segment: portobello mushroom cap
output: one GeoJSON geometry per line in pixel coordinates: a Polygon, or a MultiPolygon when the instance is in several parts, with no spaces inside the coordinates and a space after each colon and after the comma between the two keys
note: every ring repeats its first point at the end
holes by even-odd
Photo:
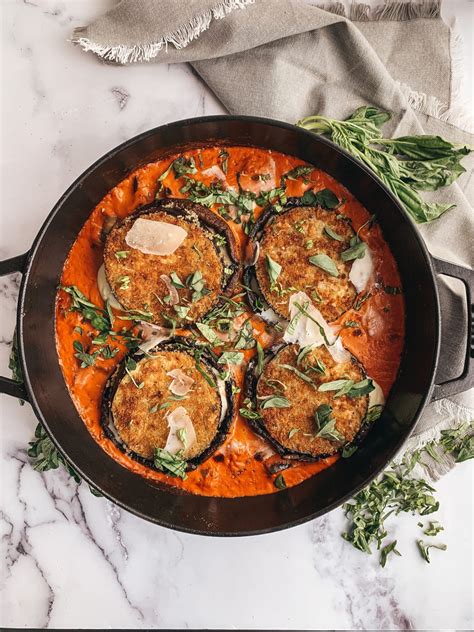
{"type": "Polygon", "coordinates": [[[167,326],[174,321],[183,326],[200,320],[217,302],[220,294],[230,294],[237,281],[239,266],[236,241],[231,230],[225,221],[207,208],[187,200],[169,198],[158,200],[141,208],[113,226],[107,236],[104,251],[104,262],[106,278],[116,299],[127,310],[147,311],[153,314],[152,322],[158,325],[167,326]],[[173,253],[166,255],[147,254],[126,244],[126,236],[138,218],[174,224],[185,230],[187,234],[184,240],[173,253]],[[193,287],[176,288],[179,298],[178,302],[170,300],[170,274],[175,273],[186,287],[196,272],[201,273],[204,284],[203,294],[199,297],[193,296],[193,287]]]}
{"type": "Polygon", "coordinates": [[[210,456],[224,440],[229,430],[233,416],[232,380],[219,380],[219,367],[214,359],[204,350],[184,337],[177,337],[160,343],[150,354],[130,356],[136,363],[136,368],[126,370],[127,357],[117,368],[107,382],[102,401],[102,424],[105,434],[125,453],[135,460],[155,469],[153,458],[156,448],[164,449],[170,432],[167,416],[179,407],[184,407],[192,423],[197,441],[185,448],[183,457],[187,462],[187,469],[191,470],[210,456]],[[169,389],[174,378],[168,374],[176,368],[195,381],[185,397],[177,398],[169,389]],[[196,352],[201,354],[199,360],[200,371],[197,367],[196,352]],[[214,381],[215,386],[211,386],[208,380],[214,381]]]}
{"type": "Polygon", "coordinates": [[[245,379],[244,391],[261,417],[248,420],[255,432],[270,442],[282,457],[306,461],[316,461],[334,454],[342,449],[347,443],[358,444],[366,433],[369,424],[366,419],[369,403],[369,395],[351,397],[347,395],[336,396],[337,391],[319,391],[318,387],[323,383],[343,379],[349,379],[355,382],[363,380],[367,377],[361,365],[352,356],[350,361],[337,364],[324,346],[314,348],[297,364],[298,353],[302,350],[296,345],[290,344],[273,348],[266,355],[263,370],[260,376],[256,375],[256,361],[249,363],[245,379]],[[315,411],[322,405],[328,405],[332,408],[331,417],[335,419],[335,429],[342,439],[334,440],[318,436],[315,419],[315,411]],[[289,401],[290,406],[283,408],[270,407],[263,408],[267,397],[276,395],[281,395],[289,401]],[[289,366],[301,372],[311,379],[312,384],[304,380],[288,367],[289,366]],[[319,362],[324,364],[324,374],[310,368],[317,367],[319,362]]]}
{"type": "Polygon", "coordinates": [[[355,234],[350,222],[342,218],[338,218],[335,210],[326,210],[321,207],[302,205],[297,198],[290,198],[283,211],[277,213],[270,206],[258,219],[250,236],[254,244],[256,261],[247,267],[244,274],[244,283],[248,287],[247,294],[250,305],[257,311],[262,311],[261,295],[267,305],[273,309],[279,316],[289,319],[289,298],[294,292],[302,291],[309,295],[325,319],[330,322],[336,319],[353,305],[357,292],[349,277],[352,261],[344,262],[341,258],[341,252],[349,248],[349,241],[355,234]],[[331,275],[308,260],[311,256],[323,254],[331,258],[336,265],[338,273],[337,277],[331,275]],[[267,266],[267,256],[282,267],[274,287],[271,287],[267,266]],[[326,229],[333,233],[332,237],[326,229]]]}

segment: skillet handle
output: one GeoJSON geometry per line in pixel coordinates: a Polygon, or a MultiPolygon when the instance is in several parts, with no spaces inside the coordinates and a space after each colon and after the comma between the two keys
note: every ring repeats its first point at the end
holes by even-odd
{"type": "MultiPolygon", "coordinates": [[[[0,393],[6,394],[19,399],[28,401],[26,389],[23,383],[6,377],[0,376],[0,393]]],[[[1,261],[0,262],[0,276],[5,276],[17,272],[23,273],[29,252],[11,258],[1,261]]]]}
{"type": "Polygon", "coordinates": [[[466,291],[467,307],[467,337],[466,352],[464,366],[462,374],[456,378],[439,384],[435,384],[432,396],[432,401],[434,401],[466,391],[474,387],[474,307],[473,303],[474,295],[474,270],[457,265],[450,262],[432,257],[432,261],[437,274],[446,275],[457,279],[463,282],[466,291]]]}

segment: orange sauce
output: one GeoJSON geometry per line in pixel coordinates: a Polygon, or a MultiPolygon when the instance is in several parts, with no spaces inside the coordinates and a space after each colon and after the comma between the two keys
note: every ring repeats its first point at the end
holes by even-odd
{"type": "MultiPolygon", "coordinates": [[[[183,481],[156,471],[136,462],[122,452],[103,434],[100,409],[102,394],[106,381],[126,352],[125,346],[113,359],[98,358],[94,366],[83,368],[74,356],[73,340],[83,341],[84,347],[95,330],[78,313],[69,311],[70,296],[59,291],[56,308],[56,330],[57,350],[66,384],[75,405],[92,436],[111,457],[137,474],[156,482],[168,484],[194,494],[227,497],[257,495],[276,492],[273,479],[262,462],[254,458],[255,453],[268,448],[268,444],[251,430],[245,419],[236,413],[230,433],[221,447],[183,481]],[[82,334],[76,329],[79,325],[82,329],[82,334]]],[[[361,236],[371,249],[375,270],[375,283],[367,289],[372,295],[359,310],[346,312],[338,321],[354,320],[362,324],[360,328],[344,328],[341,334],[344,346],[364,365],[368,375],[378,382],[387,396],[396,377],[402,351],[404,334],[404,305],[402,296],[384,293],[383,285],[399,287],[400,281],[395,261],[376,223],[370,230],[362,227],[361,236]]],[[[100,201],[81,230],[66,260],[61,279],[62,285],[76,285],[95,305],[104,306],[97,285],[97,272],[103,261],[102,229],[108,217],[125,217],[142,205],[152,202],[158,189],[158,178],[177,156],[173,156],[142,167],[123,180],[100,201]]],[[[275,181],[279,187],[280,176],[304,162],[297,158],[257,148],[229,147],[228,151],[227,185],[237,187],[237,173],[255,174],[268,172],[269,161],[273,159],[275,166],[275,181]]],[[[329,187],[343,202],[338,211],[349,217],[356,231],[370,218],[369,212],[343,186],[321,170],[315,169],[306,185],[301,179],[287,182],[287,196],[299,196],[310,187],[317,190],[329,187]]],[[[337,456],[314,463],[297,463],[283,473],[287,486],[293,486],[333,464],[337,456]]],[[[222,148],[184,151],[185,156],[195,158],[198,172],[194,177],[208,185],[216,179],[214,174],[203,176],[201,172],[219,163],[218,155],[222,148]]],[[[253,316],[254,336],[267,348],[271,340],[260,318],[253,316]]],[[[171,173],[162,183],[171,190],[170,197],[187,197],[179,192],[184,183],[171,173]]],[[[240,225],[230,222],[244,255],[247,239],[240,225]]],[[[237,367],[234,377],[238,385],[242,384],[244,367],[237,367]]],[[[240,409],[242,394],[236,396],[235,409],[240,409]]],[[[129,325],[128,321],[119,322],[114,329],[129,325]]],[[[252,350],[245,353],[247,361],[253,354],[252,350]]],[[[257,207],[255,217],[262,211],[257,207]]],[[[245,189],[248,183],[240,182],[245,189]]]]}

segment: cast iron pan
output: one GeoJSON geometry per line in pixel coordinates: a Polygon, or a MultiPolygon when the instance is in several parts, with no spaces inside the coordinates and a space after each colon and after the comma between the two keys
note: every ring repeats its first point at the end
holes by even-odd
{"type": "Polygon", "coordinates": [[[20,361],[25,378],[24,387],[6,378],[0,378],[0,392],[28,400],[53,441],[84,479],[117,504],[143,518],[170,528],[198,534],[232,536],[265,533],[299,524],[328,512],[366,485],[387,465],[408,437],[427,402],[468,389],[474,384],[473,351],[469,339],[463,373],[458,379],[440,384],[435,381],[439,354],[441,325],[437,275],[445,274],[462,280],[466,288],[469,337],[472,328],[471,297],[474,280],[474,272],[430,256],[413,224],[391,193],[366,168],[328,140],[291,125],[268,119],[248,117],[213,116],[181,121],[150,130],[113,149],[83,173],[58,202],[46,220],[28,253],[0,263],[0,275],[17,271],[23,274],[19,298],[17,325],[20,361]],[[106,193],[136,168],[182,148],[225,144],[257,146],[296,156],[324,170],[346,186],[371,213],[375,213],[398,264],[406,299],[406,340],[399,376],[392,390],[383,415],[356,453],[293,488],[269,495],[234,499],[194,496],[157,485],[125,469],[105,453],[91,437],[76,410],[66,388],[55,350],[54,311],[56,290],[65,259],[79,231],[95,206],[106,193]]]}

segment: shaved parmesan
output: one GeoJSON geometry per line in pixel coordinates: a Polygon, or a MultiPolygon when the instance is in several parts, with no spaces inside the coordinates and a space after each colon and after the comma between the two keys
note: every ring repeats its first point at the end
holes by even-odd
{"type": "Polygon", "coordinates": [[[379,405],[385,405],[385,398],[382,390],[379,384],[374,380],[371,377],[374,388],[374,390],[369,393],[369,408],[379,405]]]}
{"type": "Polygon", "coordinates": [[[363,257],[359,259],[355,259],[351,267],[349,278],[355,287],[358,293],[362,292],[366,287],[373,274],[374,269],[372,256],[369,249],[367,248],[363,257]]]}
{"type": "Polygon", "coordinates": [[[171,383],[168,388],[174,394],[178,396],[184,396],[189,392],[191,388],[194,383],[194,379],[186,375],[181,369],[177,368],[167,373],[167,375],[173,378],[171,383]]]}
{"type": "Polygon", "coordinates": [[[167,275],[163,274],[159,277],[165,284],[169,293],[170,299],[170,305],[175,305],[179,303],[179,295],[176,287],[171,284],[171,278],[167,275]]]}
{"type": "Polygon", "coordinates": [[[280,323],[282,322],[282,318],[271,308],[267,308],[267,309],[260,312],[259,315],[264,321],[270,324],[275,324],[280,323]]]}
{"type": "Polygon", "coordinates": [[[145,322],[141,322],[141,330],[143,341],[138,347],[143,353],[147,353],[153,349],[157,345],[161,342],[171,337],[171,330],[166,328],[145,322]]]}
{"type": "Polygon", "coordinates": [[[333,345],[327,346],[329,352],[336,363],[343,363],[348,361],[351,359],[351,355],[343,345],[340,337],[338,337],[333,345]]]}
{"type": "Polygon", "coordinates": [[[98,271],[97,278],[97,283],[100,295],[104,301],[108,301],[110,306],[116,309],[124,311],[123,307],[115,297],[113,293],[112,289],[107,280],[105,272],[105,267],[103,263],[98,271]]]}
{"type": "Polygon", "coordinates": [[[226,176],[220,167],[216,165],[214,165],[209,168],[202,171],[202,176],[207,177],[213,177],[218,179],[224,181],[226,180],[226,176]]]}
{"type": "Polygon", "coordinates": [[[187,232],[179,226],[166,222],[150,220],[143,218],[138,218],[128,232],[125,238],[127,245],[146,254],[165,256],[174,253],[183,242],[187,236],[187,232]]]}
{"type": "Polygon", "coordinates": [[[170,430],[166,441],[165,450],[172,454],[176,454],[182,450],[185,455],[196,441],[196,433],[192,422],[186,410],[183,406],[179,406],[173,411],[167,414],[166,419],[170,430]],[[179,436],[184,437],[184,444],[179,436]]]}
{"type": "Polygon", "coordinates": [[[330,346],[336,341],[336,336],[333,330],[328,324],[318,309],[314,307],[310,298],[303,292],[299,292],[292,295],[289,300],[289,304],[290,322],[283,336],[284,341],[290,343],[297,343],[302,347],[310,345],[319,346],[326,343],[325,337],[330,346]],[[306,314],[301,311],[298,306],[304,309],[306,314]]]}
{"type": "Polygon", "coordinates": [[[285,342],[298,344],[301,348],[311,345],[317,347],[324,344],[336,363],[340,363],[347,362],[352,357],[344,347],[334,328],[326,322],[320,311],[313,305],[310,298],[303,292],[299,292],[291,296],[289,301],[290,321],[284,334],[283,339],[285,342]],[[302,307],[306,313],[302,313],[298,305],[302,307]]]}

